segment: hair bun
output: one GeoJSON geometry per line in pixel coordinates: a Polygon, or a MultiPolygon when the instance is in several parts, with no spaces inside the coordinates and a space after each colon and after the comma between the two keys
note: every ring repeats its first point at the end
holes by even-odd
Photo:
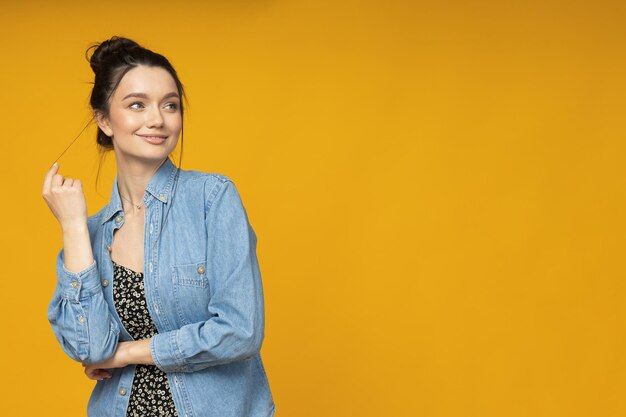
{"type": "Polygon", "coordinates": [[[128,51],[134,48],[140,47],[139,43],[127,38],[114,36],[98,44],[94,44],[87,49],[86,57],[94,73],[97,74],[102,66],[103,63],[113,59],[118,59],[126,62],[129,56],[128,51]],[[94,48],[95,49],[91,57],[87,56],[89,51],[94,48]]]}

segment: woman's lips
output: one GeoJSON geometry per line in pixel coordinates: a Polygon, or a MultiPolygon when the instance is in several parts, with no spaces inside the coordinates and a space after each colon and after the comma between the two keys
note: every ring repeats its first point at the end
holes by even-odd
{"type": "Polygon", "coordinates": [[[137,135],[139,136],[149,143],[154,144],[160,144],[164,143],[167,138],[166,136],[157,135],[153,136],[147,135],[137,135]]]}

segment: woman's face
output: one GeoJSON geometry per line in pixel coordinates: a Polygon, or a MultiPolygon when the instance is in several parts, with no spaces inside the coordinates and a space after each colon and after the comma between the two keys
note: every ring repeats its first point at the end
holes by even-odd
{"type": "Polygon", "coordinates": [[[140,159],[144,161],[161,161],[169,155],[176,147],[182,126],[182,117],[180,109],[180,99],[174,79],[165,69],[158,67],[138,66],[127,72],[123,77],[110,100],[109,111],[109,116],[98,120],[98,124],[105,134],[111,136],[117,160],[140,159]]]}

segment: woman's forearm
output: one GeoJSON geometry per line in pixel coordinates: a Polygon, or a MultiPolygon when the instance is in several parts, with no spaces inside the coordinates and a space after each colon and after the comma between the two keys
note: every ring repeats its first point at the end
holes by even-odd
{"type": "Polygon", "coordinates": [[[113,356],[104,362],[89,365],[85,364],[85,373],[90,379],[99,380],[111,377],[110,369],[122,368],[131,365],[153,365],[155,364],[152,358],[150,348],[150,339],[142,339],[144,340],[121,342],[119,343],[113,356]]]}
{"type": "Polygon", "coordinates": [[[130,365],[139,365],[137,364],[151,365],[155,364],[151,354],[150,345],[150,339],[142,339],[144,340],[119,342],[114,355],[109,359],[104,362],[90,366],[94,369],[99,368],[105,369],[112,368],[121,368],[130,365]]]}
{"type": "Polygon", "coordinates": [[[86,221],[78,221],[72,224],[62,225],[64,248],[64,264],[65,268],[72,272],[76,273],[81,271],[93,264],[94,260],[89,233],[86,221]]]}
{"type": "Polygon", "coordinates": [[[128,342],[124,342],[124,361],[128,364],[140,364],[153,365],[155,364],[151,354],[150,345],[150,338],[141,340],[128,342]]]}

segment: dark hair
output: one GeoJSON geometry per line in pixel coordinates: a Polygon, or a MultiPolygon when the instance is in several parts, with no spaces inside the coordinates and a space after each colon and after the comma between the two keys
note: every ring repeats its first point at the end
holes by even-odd
{"type": "MultiPolygon", "coordinates": [[[[171,75],[175,82],[181,101],[180,105],[181,119],[184,114],[183,100],[186,96],[183,86],[175,70],[167,58],[162,55],[143,47],[133,40],[124,37],[112,36],[111,38],[99,43],[93,44],[87,48],[85,55],[95,75],[90,101],[93,112],[98,111],[108,117],[110,99],[126,73],[132,69],[140,65],[163,68],[171,75]],[[89,56],[91,49],[93,53],[89,56]]],[[[113,149],[112,139],[98,127],[96,140],[100,154],[100,161],[96,181],[96,190],[98,182],[101,164],[107,152],[113,149]]],[[[178,166],[179,170],[182,163],[182,155],[184,140],[184,122],[181,128],[181,150],[178,166]]]]}
{"type": "MultiPolygon", "coordinates": [[[[86,51],[85,56],[95,74],[92,92],[90,98],[90,104],[94,112],[98,111],[108,117],[110,99],[126,73],[132,69],[140,65],[163,68],[174,78],[181,101],[180,105],[181,119],[184,113],[183,101],[186,97],[182,84],[174,68],[164,56],[141,46],[136,42],[127,38],[115,36],[100,43],[92,44],[86,51]],[[89,51],[94,49],[93,53],[89,57],[89,51]]],[[[108,136],[98,127],[96,140],[100,154],[100,163],[107,152],[113,149],[112,139],[108,136]]],[[[181,152],[174,185],[174,194],[181,167],[183,144],[183,125],[181,125],[181,152]]],[[[98,174],[96,180],[96,190],[100,171],[101,162],[98,167],[98,174]]],[[[174,195],[172,195],[172,204],[174,195]]]]}
{"type": "MultiPolygon", "coordinates": [[[[95,75],[94,83],[90,99],[90,105],[94,111],[99,111],[108,116],[109,112],[109,101],[124,75],[130,70],[140,65],[163,68],[174,78],[181,101],[180,107],[181,117],[184,113],[184,107],[181,99],[185,97],[183,86],[170,62],[164,56],[143,47],[131,39],[115,36],[98,44],[91,45],[86,52],[86,56],[95,75]],[[89,51],[95,48],[93,54],[88,58],[89,51]]],[[[109,150],[113,148],[111,137],[107,136],[98,126],[97,139],[97,144],[105,150],[109,150]]]]}

